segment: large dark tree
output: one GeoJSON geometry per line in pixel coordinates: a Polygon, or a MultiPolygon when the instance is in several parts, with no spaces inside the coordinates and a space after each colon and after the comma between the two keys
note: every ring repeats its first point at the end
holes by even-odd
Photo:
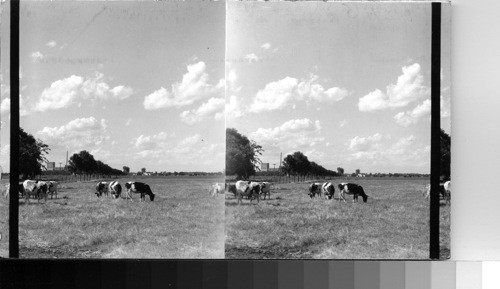
{"type": "Polygon", "coordinates": [[[441,128],[440,135],[440,157],[441,161],[440,166],[440,174],[443,179],[448,180],[450,179],[451,169],[451,139],[449,135],[443,130],[441,128]]]}
{"type": "MultiPolygon", "coordinates": [[[[311,164],[307,157],[302,152],[298,151],[291,155],[287,155],[283,161],[282,168],[285,173],[290,174],[306,175],[310,173],[311,171],[311,164]]],[[[317,168],[319,167],[314,167],[317,168]]]]}
{"type": "Polygon", "coordinates": [[[130,168],[127,166],[123,166],[123,173],[125,174],[129,174],[130,172],[130,168]]]}
{"type": "Polygon", "coordinates": [[[84,173],[89,174],[97,172],[98,168],[98,166],[97,162],[94,158],[88,151],[84,150],[82,151],[81,151],[77,154],[72,154],[74,155],[70,157],[69,164],[69,169],[71,172],[78,173],[84,173]]]}
{"type": "Polygon", "coordinates": [[[25,178],[32,178],[36,175],[41,173],[43,168],[45,168],[44,163],[48,161],[45,157],[49,150],[50,150],[48,146],[41,141],[36,139],[31,135],[27,133],[21,128],[20,129],[19,148],[20,152],[19,169],[20,174],[23,174],[25,178]]]}
{"type": "Polygon", "coordinates": [[[260,162],[259,156],[262,155],[263,150],[261,146],[241,134],[236,129],[228,128],[226,130],[226,170],[225,168],[226,175],[236,175],[238,179],[248,179],[250,176],[255,175],[257,169],[260,162]]]}

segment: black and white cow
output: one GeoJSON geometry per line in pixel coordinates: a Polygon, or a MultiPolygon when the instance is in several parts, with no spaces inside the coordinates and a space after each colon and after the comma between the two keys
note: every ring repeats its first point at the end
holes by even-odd
{"type": "Polygon", "coordinates": [[[326,199],[333,199],[334,197],[335,190],[335,186],[330,182],[325,182],[324,184],[323,182],[322,188],[321,190],[324,195],[326,199]]]}
{"type": "Polygon", "coordinates": [[[363,202],[367,202],[368,197],[365,193],[362,187],[356,184],[350,183],[342,183],[338,185],[338,187],[340,191],[340,196],[339,200],[342,199],[345,203],[346,201],[344,197],[345,194],[353,195],[353,202],[356,201],[357,203],[358,199],[358,195],[361,195],[363,199],[363,202]]]}
{"type": "Polygon", "coordinates": [[[41,181],[29,180],[25,180],[23,183],[23,187],[25,199],[25,203],[29,203],[29,200],[30,196],[35,196],[37,199],[38,202],[43,196],[46,202],[47,196],[47,192],[48,186],[46,182],[41,181]]]}
{"type": "Polygon", "coordinates": [[[261,182],[260,185],[260,193],[263,197],[264,201],[266,198],[266,194],[268,197],[268,199],[270,199],[271,185],[271,183],[267,182],[261,182]]]}
{"type": "Polygon", "coordinates": [[[121,194],[122,190],[122,188],[121,184],[117,181],[113,181],[109,183],[109,189],[108,189],[111,194],[113,198],[119,198],[121,194]]]}
{"type": "Polygon", "coordinates": [[[250,198],[250,204],[255,197],[259,203],[260,195],[259,197],[260,189],[260,184],[256,182],[247,181],[243,181],[239,180],[241,181],[237,181],[234,188],[236,192],[235,194],[237,198],[237,202],[239,205],[242,199],[244,195],[250,198]]]}
{"type": "Polygon", "coordinates": [[[126,199],[132,199],[131,193],[139,193],[140,195],[140,199],[141,201],[145,201],[145,195],[149,196],[151,201],[154,201],[155,195],[151,190],[150,186],[144,183],[140,182],[126,182],[125,186],[127,190],[126,199]]]}
{"type": "Polygon", "coordinates": [[[227,183],[225,183],[225,191],[228,192],[233,193],[235,198],[236,198],[237,193],[236,186],[235,184],[227,183]]]}
{"type": "Polygon", "coordinates": [[[313,183],[309,186],[309,190],[308,194],[310,197],[311,198],[315,197],[316,195],[321,196],[321,183],[313,183]]]}
{"type": "Polygon", "coordinates": [[[103,181],[104,182],[101,182],[97,183],[96,187],[96,191],[95,193],[97,196],[98,197],[102,196],[104,193],[107,197],[108,193],[108,183],[103,181]]]}
{"type": "Polygon", "coordinates": [[[56,181],[49,181],[47,182],[48,186],[48,193],[52,194],[51,195],[51,199],[52,199],[54,194],[55,194],[57,200],[57,196],[58,184],[56,181]]]}

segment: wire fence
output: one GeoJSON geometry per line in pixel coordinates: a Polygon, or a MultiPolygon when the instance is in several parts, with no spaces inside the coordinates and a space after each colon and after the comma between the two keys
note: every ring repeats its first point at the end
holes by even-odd
{"type": "Polygon", "coordinates": [[[94,174],[66,174],[64,175],[39,175],[35,176],[35,179],[38,180],[55,181],[63,183],[70,182],[89,182],[91,181],[115,179],[119,178],[119,176],[117,175],[94,174]]]}

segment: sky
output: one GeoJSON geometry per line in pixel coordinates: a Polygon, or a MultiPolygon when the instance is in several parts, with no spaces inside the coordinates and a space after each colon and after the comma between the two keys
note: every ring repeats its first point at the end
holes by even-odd
{"type": "MultiPolygon", "coordinates": [[[[349,173],[359,169],[364,173],[375,172],[430,173],[430,124],[431,4],[352,3],[228,2],[226,33],[226,126],[234,128],[262,146],[265,151],[260,159],[271,167],[279,165],[280,153],[284,156],[299,150],[311,160],[329,169],[343,168],[349,173]]],[[[442,125],[446,132],[450,133],[449,112],[450,96],[449,59],[449,21],[443,21],[443,58],[441,75],[442,125]]]]}
{"type": "MultiPolygon", "coordinates": [[[[301,151],[314,161],[329,169],[344,168],[346,172],[404,172],[429,173],[430,151],[430,43],[431,9],[428,3],[227,2],[161,2],[23,2],[21,6],[21,127],[51,147],[48,160],[64,165],[67,151],[70,155],[85,149],[102,161],[116,168],[128,165],[135,172],[144,167],[149,171],[221,171],[224,167],[225,127],[232,127],[264,147],[263,162],[279,165],[279,155],[301,151]]],[[[8,5],[3,4],[0,63],[1,103],[0,164],[8,172],[10,115],[8,5]]],[[[450,13],[445,5],[443,9],[442,68],[441,72],[442,128],[450,134],[450,13]]]]}
{"type": "MultiPolygon", "coordinates": [[[[20,32],[21,128],[50,146],[49,160],[64,165],[67,151],[71,155],[85,149],[97,158],[115,168],[130,167],[133,172],[145,167],[148,171],[222,171],[224,167],[225,137],[224,108],[225,3],[220,2],[23,2],[21,6],[20,32]]],[[[8,40],[8,16],[2,22],[1,82],[2,86],[1,113],[2,122],[1,139],[1,167],[8,172],[10,103],[8,40]]],[[[9,9],[3,5],[5,17],[9,9]]]]}

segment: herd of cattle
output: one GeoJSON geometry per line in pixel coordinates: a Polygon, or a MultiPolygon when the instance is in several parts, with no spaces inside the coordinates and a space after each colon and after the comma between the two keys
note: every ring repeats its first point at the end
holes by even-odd
{"type": "MultiPolygon", "coordinates": [[[[212,186],[210,193],[213,196],[220,194],[224,194],[227,192],[234,194],[238,204],[242,201],[243,197],[247,198],[252,202],[255,198],[258,202],[261,198],[266,199],[266,195],[270,200],[271,187],[271,183],[267,182],[245,181],[240,180],[233,184],[227,182],[223,187],[219,182],[212,186]]],[[[352,183],[341,183],[337,185],[339,192],[337,200],[346,202],[345,195],[353,195],[353,202],[357,202],[360,195],[363,199],[363,202],[367,203],[368,197],[362,186],[352,183]]],[[[309,185],[309,189],[307,193],[310,198],[319,197],[323,197],[326,199],[334,199],[335,191],[335,185],[330,182],[318,183],[316,182],[309,185]]],[[[441,199],[444,199],[449,205],[451,196],[451,182],[448,181],[440,185],[440,189],[439,191],[441,199]]],[[[427,199],[430,195],[430,185],[427,185],[424,194],[427,199]]]]}
{"type": "MultiPolygon", "coordinates": [[[[243,197],[247,197],[252,202],[255,198],[258,203],[261,198],[266,199],[266,195],[270,200],[271,187],[271,183],[267,182],[244,181],[240,180],[233,184],[229,183],[225,184],[224,188],[218,183],[214,185],[210,191],[211,195],[214,196],[218,194],[225,194],[225,192],[232,193],[237,199],[237,204],[241,203],[243,197]]],[[[338,186],[339,192],[339,196],[338,200],[345,200],[345,195],[353,195],[353,202],[358,200],[358,196],[362,197],[364,202],[367,202],[368,197],[361,186],[351,183],[340,183],[338,186]]],[[[329,181],[324,183],[314,183],[310,184],[308,194],[311,198],[324,196],[324,198],[329,199],[334,198],[335,190],[335,185],[329,181]]]]}
{"type": "MultiPolygon", "coordinates": [[[[19,195],[25,199],[25,202],[29,203],[30,197],[36,198],[38,202],[42,199],[47,200],[47,196],[50,194],[52,199],[54,195],[57,200],[58,182],[54,181],[25,180],[25,181],[19,184],[19,195]]],[[[140,194],[140,200],[145,201],[145,195],[148,195],[151,201],[154,201],[155,195],[147,184],[139,182],[125,182],[126,194],[124,198],[132,200],[132,193],[140,194]]],[[[110,194],[114,198],[119,198],[122,191],[122,187],[120,183],[116,181],[110,182],[98,182],[95,189],[95,193],[99,198],[103,195],[109,196],[110,194]]],[[[5,197],[8,197],[10,193],[10,184],[6,184],[6,188],[5,197]]]]}

